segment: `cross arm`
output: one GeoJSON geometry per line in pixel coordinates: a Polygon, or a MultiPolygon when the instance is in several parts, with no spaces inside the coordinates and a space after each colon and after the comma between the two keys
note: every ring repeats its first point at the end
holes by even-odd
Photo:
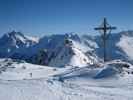
{"type": "Polygon", "coordinates": [[[115,30],[117,28],[115,27],[108,27],[105,29],[110,30],[108,29],[112,30],[115,30]]]}
{"type": "Polygon", "coordinates": [[[103,30],[105,28],[101,27],[96,27],[98,28],[94,28],[94,30],[103,30]]]}
{"type": "Polygon", "coordinates": [[[111,27],[105,27],[107,28],[101,27],[94,28],[94,30],[115,30],[116,28],[117,27],[113,27],[109,26],[111,27]]]}

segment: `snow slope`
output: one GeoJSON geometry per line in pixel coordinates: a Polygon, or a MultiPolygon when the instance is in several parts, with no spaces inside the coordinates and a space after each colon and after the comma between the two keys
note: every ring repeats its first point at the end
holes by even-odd
{"type": "Polygon", "coordinates": [[[56,68],[56,69],[51,67],[34,65],[18,60],[19,61],[8,59],[1,59],[0,62],[0,69],[6,68],[4,69],[6,70],[1,70],[0,77],[0,100],[53,100],[119,100],[117,99],[126,100],[132,100],[133,98],[133,76],[132,74],[124,73],[122,72],[126,72],[126,69],[133,71],[132,70],[132,65],[128,64],[129,63],[115,61],[107,63],[108,64],[100,64],[100,66],[94,66],[94,65],[86,67],[78,68],[80,67],[68,68],[56,68]],[[122,68],[124,68],[120,74],[117,70],[114,70],[118,73],[113,78],[111,74],[110,77],[99,78],[97,80],[94,76],[98,75],[101,73],[105,75],[106,77],[106,74],[104,74],[105,69],[108,69],[109,67],[122,68]],[[64,81],[59,80],[60,77],[64,78],[64,81]],[[122,65],[121,67],[117,65],[122,65]],[[126,63],[126,67],[125,66],[126,63]]]}
{"type": "Polygon", "coordinates": [[[30,64],[20,60],[4,59],[0,59],[0,79],[3,80],[21,80],[39,78],[44,77],[42,78],[50,76],[56,73],[57,71],[57,69],[55,68],[50,67],[46,66],[43,66],[30,64]]]}
{"type": "MultiPolygon", "coordinates": [[[[124,79],[114,80],[111,81],[107,80],[96,81],[92,80],[84,81],[86,80],[77,80],[72,82],[62,83],[57,81],[45,80],[33,80],[15,81],[0,81],[0,93],[1,91],[0,98],[2,100],[43,100],[84,100],[119,100],[117,99],[126,100],[131,100],[133,99],[132,92],[133,94],[132,81],[130,80],[129,79],[127,83],[127,78],[125,78],[124,79]],[[115,80],[115,85],[114,83],[115,80]],[[126,80],[126,85],[125,83],[126,80]]],[[[128,77],[128,78],[132,78],[133,77],[128,77]]]]}

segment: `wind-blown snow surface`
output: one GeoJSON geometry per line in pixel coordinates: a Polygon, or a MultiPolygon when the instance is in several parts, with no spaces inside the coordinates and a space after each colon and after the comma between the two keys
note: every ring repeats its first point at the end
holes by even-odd
{"type": "Polygon", "coordinates": [[[118,62],[120,63],[115,62],[104,65],[106,66],[103,68],[101,63],[101,67],[93,66],[84,67],[80,68],[76,67],[77,68],[56,68],[56,69],[51,67],[34,65],[21,61],[16,61],[9,59],[3,59],[1,60],[0,61],[0,67],[1,71],[0,76],[0,100],[119,100],[117,99],[126,100],[132,100],[133,98],[133,75],[125,73],[127,70],[125,69],[132,71],[132,65],[126,63],[126,67],[124,69],[125,63],[118,62]],[[107,78],[105,73],[105,76],[101,78],[96,79],[95,76],[96,76],[101,73],[101,75],[104,71],[104,70],[110,68],[108,67],[113,67],[112,69],[116,72],[113,76],[111,75],[110,74],[107,78]],[[123,69],[122,73],[118,70],[116,69],[123,69]],[[119,66],[117,65],[122,65],[121,67],[117,68],[119,66]],[[60,80],[61,77],[64,80],[60,80]]]}

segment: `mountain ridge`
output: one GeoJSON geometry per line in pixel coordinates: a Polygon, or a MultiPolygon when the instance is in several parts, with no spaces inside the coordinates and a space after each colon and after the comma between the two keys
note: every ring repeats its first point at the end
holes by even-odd
{"type": "MultiPolygon", "coordinates": [[[[72,45],[74,45],[70,47],[74,47],[70,50],[76,54],[76,50],[82,53],[79,55],[83,55],[87,56],[87,59],[91,59],[89,58],[91,57],[95,60],[91,62],[93,62],[102,61],[103,55],[102,51],[103,53],[102,43],[101,39],[99,35],[98,36],[80,35],[80,36],[74,33],[61,34],[57,34],[48,36],[45,36],[37,40],[26,37],[26,36],[19,32],[11,31],[13,32],[3,35],[0,39],[0,57],[3,58],[7,58],[20,59],[25,60],[31,63],[38,63],[36,62],[35,62],[40,51],[40,50],[45,49],[48,51],[47,54],[47,58],[43,59],[45,63],[45,59],[46,60],[49,62],[46,64],[51,65],[55,65],[50,63],[55,62],[57,58],[55,57],[52,58],[53,54],[57,53],[56,54],[58,57],[60,54],[60,50],[61,48],[65,48],[65,43],[64,45],[65,39],[72,41],[72,45]]],[[[108,49],[107,53],[108,53],[109,60],[119,59],[124,60],[130,62],[133,60],[132,51],[132,41],[127,41],[130,37],[130,40],[132,40],[133,36],[133,31],[123,31],[125,32],[121,32],[114,34],[112,34],[109,36],[107,49],[108,49]],[[128,49],[125,48],[130,48],[130,53],[128,53],[128,49]],[[123,42],[127,45],[122,45],[123,43],[123,42]]],[[[64,54],[67,52],[65,51],[63,54],[64,54]]],[[[64,66],[62,65],[57,65],[60,66],[64,66]]],[[[74,59],[73,63],[75,61],[74,59]]]]}

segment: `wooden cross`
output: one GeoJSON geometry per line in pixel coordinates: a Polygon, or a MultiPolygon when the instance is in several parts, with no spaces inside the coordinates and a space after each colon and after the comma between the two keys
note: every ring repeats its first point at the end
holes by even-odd
{"type": "Polygon", "coordinates": [[[111,32],[111,31],[116,29],[116,27],[113,27],[108,24],[106,18],[104,18],[103,23],[99,26],[101,27],[97,27],[93,29],[98,30],[100,31],[102,35],[101,36],[103,41],[104,55],[104,62],[108,61],[107,60],[107,58],[106,54],[107,56],[106,51],[106,46],[107,40],[109,36],[109,35],[111,32]]]}

